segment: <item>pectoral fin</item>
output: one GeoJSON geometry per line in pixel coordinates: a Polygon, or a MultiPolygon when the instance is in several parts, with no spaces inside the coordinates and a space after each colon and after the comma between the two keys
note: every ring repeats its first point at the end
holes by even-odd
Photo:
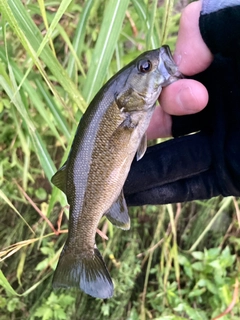
{"type": "Polygon", "coordinates": [[[51,182],[62,191],[66,194],[66,163],[67,165],[66,161],[63,166],[55,173],[51,179],[51,182]]]}
{"type": "Polygon", "coordinates": [[[147,137],[146,133],[145,133],[142,138],[137,151],[137,155],[136,157],[138,162],[141,158],[142,158],[146,151],[147,147],[147,137]]]}
{"type": "Polygon", "coordinates": [[[135,128],[135,124],[132,122],[131,121],[131,117],[128,115],[126,115],[126,117],[123,121],[115,130],[109,140],[109,145],[108,143],[109,149],[113,152],[115,152],[116,148],[121,148],[121,146],[125,146],[129,141],[131,137],[132,133],[135,128]]]}
{"type": "Polygon", "coordinates": [[[122,190],[116,202],[113,203],[113,204],[105,215],[112,224],[122,229],[126,230],[130,229],[130,218],[128,214],[128,211],[125,199],[123,193],[123,191],[122,190]]]}

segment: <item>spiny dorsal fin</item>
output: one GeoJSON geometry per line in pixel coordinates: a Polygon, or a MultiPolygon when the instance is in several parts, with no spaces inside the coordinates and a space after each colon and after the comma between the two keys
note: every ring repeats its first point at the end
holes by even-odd
{"type": "Polygon", "coordinates": [[[51,182],[62,191],[66,194],[66,163],[67,165],[66,161],[63,166],[55,173],[51,179],[51,182]]]}
{"type": "Polygon", "coordinates": [[[128,211],[125,199],[123,193],[123,191],[122,190],[117,200],[112,205],[106,214],[105,214],[109,221],[114,225],[122,229],[126,230],[130,229],[130,218],[128,214],[128,211]]]}
{"type": "Polygon", "coordinates": [[[145,153],[147,148],[147,137],[146,133],[145,133],[142,138],[137,151],[137,161],[141,159],[145,153]]]}

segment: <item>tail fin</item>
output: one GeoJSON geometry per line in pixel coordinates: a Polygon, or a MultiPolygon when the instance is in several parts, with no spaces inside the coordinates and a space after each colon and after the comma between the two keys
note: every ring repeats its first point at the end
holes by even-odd
{"type": "Polygon", "coordinates": [[[112,297],[113,293],[113,283],[106,266],[100,253],[98,249],[94,247],[94,255],[88,255],[80,256],[74,255],[70,252],[64,248],[61,254],[53,279],[53,288],[63,287],[67,288],[71,287],[75,287],[96,298],[106,299],[112,297]]]}

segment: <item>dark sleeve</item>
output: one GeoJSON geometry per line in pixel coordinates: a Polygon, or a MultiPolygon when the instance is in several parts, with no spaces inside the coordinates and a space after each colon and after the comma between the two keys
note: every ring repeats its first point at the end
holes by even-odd
{"type": "MultiPolygon", "coordinates": [[[[209,11],[214,9],[214,4],[218,7],[222,4],[228,5],[228,1],[222,1],[222,2],[210,0],[206,1],[203,0],[203,10],[200,15],[199,24],[200,31],[203,39],[212,53],[218,57],[220,56],[230,58],[235,66],[236,72],[234,75],[235,80],[239,75],[240,65],[240,4],[233,7],[229,6],[221,8],[216,11],[209,11]]],[[[213,119],[216,115],[211,105],[208,104],[206,108],[197,114],[182,116],[172,116],[172,135],[175,137],[198,131],[211,132],[213,119]]],[[[199,74],[191,78],[201,82],[207,87],[208,91],[211,90],[212,86],[216,87],[216,83],[209,83],[207,78],[209,73],[208,71],[199,74]]],[[[240,3],[240,0],[234,0],[230,3],[240,3]]],[[[210,67],[210,73],[214,72],[215,68],[210,67]]],[[[221,81],[221,78],[217,80],[217,73],[215,82],[221,81]]],[[[233,71],[231,69],[231,76],[233,71]]]]}
{"type": "Polygon", "coordinates": [[[199,25],[201,34],[204,41],[213,54],[221,53],[223,56],[234,57],[239,55],[240,51],[240,4],[233,7],[227,7],[207,14],[201,13],[199,21],[199,25]]]}

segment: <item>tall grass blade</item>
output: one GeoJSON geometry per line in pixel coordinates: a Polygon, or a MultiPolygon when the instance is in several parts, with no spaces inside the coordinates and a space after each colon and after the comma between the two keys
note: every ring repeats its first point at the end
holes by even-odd
{"type": "Polygon", "coordinates": [[[1,286],[10,294],[14,296],[17,296],[18,294],[12,287],[5,276],[1,270],[0,271],[0,286],[1,286]]]}
{"type": "MultiPolygon", "coordinates": [[[[149,20],[148,9],[146,3],[142,0],[132,0],[132,2],[136,11],[138,14],[140,20],[145,22],[146,26],[147,38],[149,43],[146,44],[149,46],[148,49],[151,49],[159,47],[159,39],[157,35],[153,31],[153,25],[154,21],[151,22],[151,24],[149,20]]],[[[155,6],[152,15],[155,15],[155,6]]]]}
{"type": "MultiPolygon", "coordinates": [[[[95,1],[96,0],[89,0],[87,1],[86,1],[80,16],[73,40],[73,48],[75,52],[77,57],[80,57],[82,50],[83,47],[86,30],[87,25],[87,21],[90,14],[90,12],[95,1]]],[[[67,70],[68,73],[71,78],[74,79],[74,74],[78,72],[75,69],[75,65],[77,61],[75,57],[72,52],[71,56],[70,54],[67,70]]],[[[79,66],[79,70],[82,71],[80,68],[79,66]]]]}
{"type": "Polygon", "coordinates": [[[1,189],[0,192],[0,198],[9,205],[10,209],[11,207],[23,221],[28,227],[33,234],[35,234],[35,233],[31,227],[23,217],[21,214],[12,203],[8,198],[2,191],[1,189]]]}
{"type": "Polygon", "coordinates": [[[34,290],[36,289],[36,287],[40,285],[44,280],[50,276],[50,274],[45,275],[41,280],[36,283],[23,293],[22,294],[18,294],[12,287],[5,276],[1,270],[0,271],[0,286],[2,286],[10,295],[22,297],[20,296],[26,296],[34,290]]]}
{"type": "Polygon", "coordinates": [[[74,60],[73,60],[81,73],[85,79],[86,77],[86,75],[82,64],[71,42],[71,41],[68,36],[66,32],[63,27],[59,24],[57,26],[57,30],[58,30],[60,35],[61,35],[69,49],[71,53],[71,58],[72,56],[74,60]]]}
{"type": "Polygon", "coordinates": [[[122,25],[129,2],[129,0],[109,0],[106,6],[100,32],[97,41],[96,45],[93,52],[91,63],[87,76],[83,90],[83,95],[87,103],[91,102],[90,101],[100,88],[105,80],[107,70],[111,60],[118,40],[122,25]]]}
{"type": "Polygon", "coordinates": [[[211,228],[212,227],[214,223],[217,219],[222,213],[225,209],[229,207],[230,203],[233,201],[233,197],[227,197],[223,199],[222,204],[218,211],[217,212],[208,224],[204,230],[195,242],[187,252],[191,252],[195,250],[198,245],[203,239],[204,237],[211,228]]]}
{"type": "MultiPolygon", "coordinates": [[[[26,92],[27,92],[32,103],[36,109],[42,117],[43,121],[48,127],[52,133],[57,139],[65,150],[65,146],[60,135],[59,134],[52,117],[49,116],[49,113],[45,106],[45,105],[42,100],[41,94],[43,94],[45,98],[50,96],[49,92],[45,88],[44,92],[43,90],[36,90],[26,78],[22,86],[26,92]]],[[[11,62],[11,65],[13,69],[14,75],[16,75],[16,79],[19,84],[24,75],[23,74],[19,69],[15,63],[11,62]]],[[[55,110],[53,104],[51,104],[50,110],[53,111],[54,120],[57,119],[62,118],[59,111],[57,113],[56,111],[56,107],[55,110]]],[[[66,126],[60,128],[65,130],[64,131],[68,133],[67,135],[69,138],[69,132],[70,131],[66,130],[66,126]]],[[[36,79],[35,82],[37,84],[41,83],[40,80],[36,79]]],[[[63,119],[62,121],[57,123],[63,125],[63,119]]],[[[61,129],[59,131],[62,133],[61,129]]],[[[40,88],[43,89],[43,87],[40,88]]],[[[49,103],[49,98],[48,101],[49,103]]]]}
{"type": "Polygon", "coordinates": [[[151,7],[152,7],[150,13],[149,22],[149,28],[147,36],[147,48],[148,50],[152,49],[156,49],[158,45],[158,43],[156,47],[156,44],[154,40],[155,39],[154,34],[154,27],[156,15],[157,8],[158,4],[158,0],[154,0],[153,2],[152,0],[151,7]]]}
{"type": "Polygon", "coordinates": [[[37,51],[37,56],[39,56],[43,50],[44,48],[51,39],[51,37],[53,33],[56,28],[58,23],[62,17],[72,0],[62,0],[60,3],[60,5],[54,17],[50,26],[47,30],[47,32],[40,45],[37,51]]]}
{"type": "Polygon", "coordinates": [[[21,116],[24,123],[25,123],[26,127],[29,131],[31,137],[34,144],[35,150],[43,169],[44,169],[46,176],[50,179],[53,174],[56,170],[54,165],[44,144],[39,134],[38,133],[34,124],[30,118],[18,91],[17,86],[12,68],[10,63],[8,63],[9,74],[10,74],[8,83],[1,75],[0,77],[0,84],[8,95],[10,99],[15,106],[21,116]],[[11,85],[8,84],[11,83],[11,85]]]}
{"type": "MultiPolygon", "coordinates": [[[[0,10],[2,14],[13,30],[16,34],[29,55],[31,56],[34,62],[39,69],[41,73],[50,87],[54,94],[56,94],[56,90],[54,90],[54,87],[50,85],[50,81],[43,68],[38,58],[37,53],[42,43],[43,39],[40,31],[35,24],[27,12],[24,6],[20,0],[0,0],[0,10]]],[[[51,50],[47,44],[42,50],[40,57],[50,70],[56,79],[62,86],[79,108],[83,112],[84,112],[86,104],[76,87],[72,81],[69,77],[66,71],[58,61],[51,50]]],[[[49,35],[52,30],[52,28],[50,28],[49,35]]],[[[60,11],[59,16],[63,13],[60,11]]]]}
{"type": "Polygon", "coordinates": [[[66,138],[68,141],[71,137],[71,135],[69,127],[65,119],[62,114],[51,95],[50,94],[48,90],[46,90],[46,87],[42,81],[39,80],[41,79],[36,79],[35,82],[39,91],[42,95],[44,99],[46,104],[49,108],[50,109],[56,123],[58,129],[66,138]]]}
{"type": "Polygon", "coordinates": [[[164,44],[166,42],[168,34],[170,24],[171,24],[172,15],[171,15],[174,3],[174,0],[165,0],[164,7],[164,16],[162,24],[162,31],[161,40],[161,44],[164,44]]]}
{"type": "MultiPolygon", "coordinates": [[[[47,30],[49,29],[49,26],[46,12],[44,2],[44,0],[38,0],[39,8],[41,13],[42,19],[43,17],[44,24],[47,30]]],[[[50,38],[49,40],[50,46],[55,56],[56,56],[56,55],[52,39],[50,38]]]]}

